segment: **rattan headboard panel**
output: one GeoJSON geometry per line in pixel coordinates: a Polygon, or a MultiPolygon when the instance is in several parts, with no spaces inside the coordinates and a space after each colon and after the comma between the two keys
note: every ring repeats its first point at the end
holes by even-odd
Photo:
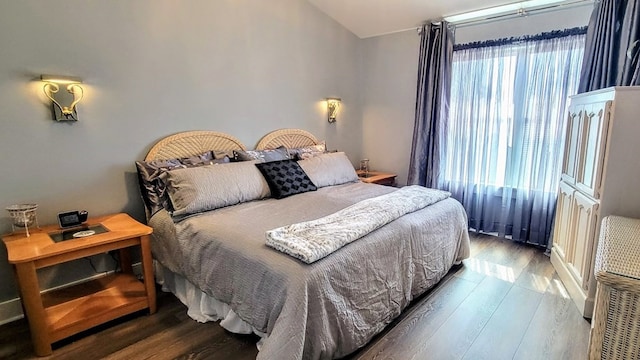
{"type": "Polygon", "coordinates": [[[280,129],[269,133],[262,138],[258,143],[256,147],[257,150],[272,149],[276,148],[280,146],[284,146],[287,148],[295,148],[314,145],[320,143],[314,135],[304,130],[298,129],[280,129]]]}
{"type": "Polygon", "coordinates": [[[171,159],[192,156],[211,150],[246,150],[246,147],[236,138],[230,135],[224,133],[211,131],[189,131],[175,134],[167,137],[156,143],[150,150],[145,158],[146,161],[161,159],[171,159]]]}

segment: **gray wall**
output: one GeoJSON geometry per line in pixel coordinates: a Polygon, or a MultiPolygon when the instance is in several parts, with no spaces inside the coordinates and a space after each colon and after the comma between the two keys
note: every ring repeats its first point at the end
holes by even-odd
{"type": "MultiPolygon", "coordinates": [[[[362,51],[363,61],[362,71],[363,95],[363,157],[369,158],[371,169],[390,171],[398,173],[398,183],[406,184],[413,131],[419,39],[418,33],[414,30],[377,37],[364,39],[362,51]]],[[[567,10],[478,25],[463,27],[456,30],[456,43],[464,43],[544,32],[587,25],[592,8],[587,6],[567,10]]]]}
{"type": "MultiPolygon", "coordinates": [[[[359,84],[360,40],[307,2],[300,0],[218,0],[214,1],[132,0],[89,1],[81,0],[22,0],[0,2],[0,140],[0,207],[21,203],[39,203],[38,216],[41,224],[55,223],[57,212],[73,209],[87,209],[91,216],[125,211],[143,220],[143,212],[137,186],[134,161],[142,159],[152,144],[164,136],[180,131],[207,129],[231,133],[252,149],[261,136],[272,130],[289,127],[302,128],[327,141],[329,148],[345,150],[355,163],[361,157],[362,131],[359,84]],[[82,77],[85,84],[85,96],[79,107],[79,122],[71,124],[53,122],[38,79],[40,74],[71,75],[82,77]],[[327,124],[322,98],[339,95],[344,101],[336,125],[327,124]]],[[[42,287],[48,287],[93,274],[87,261],[81,260],[65,266],[52,268],[41,273],[42,287]]],[[[0,246],[0,302],[17,297],[4,246],[0,246]]],[[[5,211],[0,217],[0,234],[10,231],[10,221],[5,211]]],[[[95,261],[100,271],[113,265],[108,258],[95,261]]]]}

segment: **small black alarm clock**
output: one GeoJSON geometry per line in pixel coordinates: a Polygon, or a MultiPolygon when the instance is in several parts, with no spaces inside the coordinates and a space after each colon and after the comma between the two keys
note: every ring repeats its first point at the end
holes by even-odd
{"type": "Polygon", "coordinates": [[[72,211],[60,213],[58,215],[58,220],[60,228],[66,228],[78,226],[87,221],[88,217],[88,212],[84,210],[80,211],[72,211]]]}

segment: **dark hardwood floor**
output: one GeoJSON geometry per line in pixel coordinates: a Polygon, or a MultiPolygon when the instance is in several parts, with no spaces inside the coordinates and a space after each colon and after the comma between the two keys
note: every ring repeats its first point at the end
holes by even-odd
{"type": "MultiPolygon", "coordinates": [[[[558,278],[548,258],[539,249],[484,235],[472,236],[472,256],[461,265],[453,268],[437,287],[418,299],[397,319],[367,345],[347,358],[356,360],[394,359],[587,359],[589,323],[581,317],[558,278]]],[[[158,294],[158,313],[151,316],[140,313],[112,322],[55,344],[53,355],[43,359],[255,359],[257,352],[255,344],[258,339],[256,335],[238,335],[227,332],[216,323],[197,323],[186,316],[186,309],[172,294],[158,294]]],[[[26,320],[21,320],[0,326],[0,359],[34,359],[26,320]]]]}

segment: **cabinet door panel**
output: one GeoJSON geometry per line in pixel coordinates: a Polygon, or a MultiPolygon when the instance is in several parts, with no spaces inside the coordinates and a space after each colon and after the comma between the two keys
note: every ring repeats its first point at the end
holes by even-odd
{"type": "Polygon", "coordinates": [[[585,112],[581,106],[572,106],[569,110],[567,125],[567,130],[561,179],[570,184],[574,184],[575,181],[578,163],[581,130],[582,118],[585,112]]]}
{"type": "Polygon", "coordinates": [[[569,268],[571,269],[574,276],[583,289],[588,290],[589,279],[591,274],[592,260],[595,238],[595,231],[598,214],[597,215],[598,204],[595,200],[587,197],[579,192],[576,191],[573,196],[572,209],[571,208],[572,216],[571,232],[574,245],[568,257],[569,268]]]}
{"type": "Polygon", "coordinates": [[[575,190],[569,185],[562,181],[560,182],[556,212],[553,245],[561,259],[566,262],[566,256],[571,250],[570,246],[572,242],[570,232],[572,215],[571,211],[573,204],[573,194],[575,190]]]}
{"type": "Polygon", "coordinates": [[[604,158],[604,154],[606,138],[606,130],[608,126],[608,108],[609,102],[603,102],[599,103],[591,104],[586,108],[586,116],[582,118],[584,122],[583,127],[584,133],[582,137],[581,165],[578,172],[576,182],[576,187],[585,193],[597,199],[599,195],[601,175],[604,158]]]}

